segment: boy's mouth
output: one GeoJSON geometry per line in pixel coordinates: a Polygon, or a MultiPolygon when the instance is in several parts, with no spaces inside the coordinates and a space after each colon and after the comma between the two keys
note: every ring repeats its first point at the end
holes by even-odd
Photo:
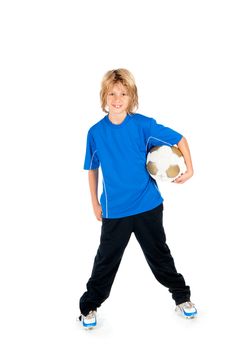
{"type": "Polygon", "coordinates": [[[122,107],[121,105],[112,105],[113,107],[118,109],[122,107]]]}

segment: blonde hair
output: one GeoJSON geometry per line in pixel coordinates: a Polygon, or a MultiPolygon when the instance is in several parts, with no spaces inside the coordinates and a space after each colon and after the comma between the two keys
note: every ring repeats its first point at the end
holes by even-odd
{"type": "Polygon", "coordinates": [[[102,110],[107,113],[106,107],[107,103],[107,95],[112,86],[118,83],[121,83],[127,90],[128,95],[129,93],[130,99],[129,104],[127,109],[127,113],[132,114],[134,110],[138,108],[138,96],[137,89],[133,75],[126,69],[121,68],[119,69],[111,70],[107,72],[104,76],[102,80],[100,93],[101,105],[102,110]]]}

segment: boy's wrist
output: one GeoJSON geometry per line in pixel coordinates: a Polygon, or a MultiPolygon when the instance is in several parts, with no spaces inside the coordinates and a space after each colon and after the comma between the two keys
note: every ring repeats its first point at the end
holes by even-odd
{"type": "Polygon", "coordinates": [[[94,200],[92,197],[92,203],[94,208],[100,205],[98,198],[94,198],[94,200]]]}

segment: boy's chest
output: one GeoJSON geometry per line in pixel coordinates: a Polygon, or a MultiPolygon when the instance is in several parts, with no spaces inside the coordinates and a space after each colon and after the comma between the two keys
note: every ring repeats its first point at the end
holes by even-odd
{"type": "Polygon", "coordinates": [[[143,134],[142,130],[136,125],[131,125],[128,129],[127,127],[121,128],[122,127],[116,128],[104,128],[101,133],[97,133],[95,140],[97,149],[99,153],[108,153],[113,156],[115,154],[121,154],[129,152],[136,155],[141,152],[146,153],[146,141],[143,134]]]}

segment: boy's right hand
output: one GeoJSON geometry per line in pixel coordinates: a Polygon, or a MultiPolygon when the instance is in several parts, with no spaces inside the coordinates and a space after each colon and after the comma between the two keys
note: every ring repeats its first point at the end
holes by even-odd
{"type": "Polygon", "coordinates": [[[100,221],[102,221],[102,208],[100,204],[95,204],[97,205],[93,206],[94,212],[95,215],[97,220],[100,221]]]}

